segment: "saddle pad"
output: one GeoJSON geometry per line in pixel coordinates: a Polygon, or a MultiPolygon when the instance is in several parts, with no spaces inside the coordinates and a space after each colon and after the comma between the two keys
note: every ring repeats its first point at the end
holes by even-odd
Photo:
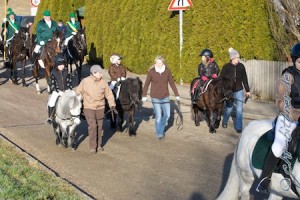
{"type": "MultiPolygon", "coordinates": [[[[252,156],[252,163],[255,168],[259,169],[263,169],[264,163],[267,155],[272,145],[275,135],[274,131],[271,129],[261,136],[255,146],[252,156]]],[[[293,158],[291,162],[293,168],[297,155],[299,155],[300,149],[299,142],[297,145],[297,149],[295,155],[293,155],[293,158]]],[[[277,173],[279,172],[279,168],[278,168],[273,171],[277,173]]]]}

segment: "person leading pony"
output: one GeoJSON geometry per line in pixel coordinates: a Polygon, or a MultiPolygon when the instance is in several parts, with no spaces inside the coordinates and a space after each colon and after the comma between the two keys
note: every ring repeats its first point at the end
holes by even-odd
{"type": "Polygon", "coordinates": [[[292,133],[296,126],[297,126],[300,115],[300,98],[299,94],[300,84],[300,43],[298,43],[292,47],[291,52],[291,56],[293,65],[285,69],[282,74],[281,78],[277,81],[276,86],[276,105],[279,109],[280,113],[277,119],[275,130],[275,138],[270,150],[265,161],[264,167],[257,187],[256,191],[265,193],[269,192],[271,176],[275,167],[279,163],[280,159],[286,149],[288,144],[290,140],[293,140],[292,133]]]}
{"type": "Polygon", "coordinates": [[[64,91],[69,89],[70,91],[72,88],[72,82],[70,74],[68,74],[68,71],[66,67],[67,63],[65,58],[62,53],[55,56],[54,61],[54,68],[51,72],[51,92],[53,92],[49,95],[48,102],[48,118],[45,122],[51,125],[52,124],[55,111],[55,107],[58,97],[62,95],[64,91]]]}
{"type": "Polygon", "coordinates": [[[219,69],[219,68],[213,57],[213,52],[209,49],[203,49],[200,54],[199,56],[201,56],[202,60],[198,67],[198,73],[199,77],[195,79],[197,79],[197,80],[191,88],[191,98],[193,103],[196,102],[198,95],[204,90],[202,89],[204,85],[208,80],[217,78],[220,70],[219,69]]]}

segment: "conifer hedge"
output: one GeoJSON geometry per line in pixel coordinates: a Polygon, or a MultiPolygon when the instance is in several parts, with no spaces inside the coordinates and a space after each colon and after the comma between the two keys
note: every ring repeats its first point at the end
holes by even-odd
{"type": "MultiPolygon", "coordinates": [[[[103,60],[103,64],[105,68],[109,65],[109,58],[111,53],[116,52],[124,56],[123,64],[131,71],[140,74],[145,74],[153,63],[154,59],[157,55],[162,55],[166,58],[168,65],[172,72],[174,77],[177,82],[182,78],[185,83],[190,82],[197,74],[197,67],[201,59],[199,56],[200,51],[205,48],[210,48],[213,52],[216,60],[220,67],[229,61],[228,48],[232,47],[238,50],[244,59],[253,59],[278,60],[278,55],[277,49],[268,24],[268,14],[265,0],[231,1],[233,0],[212,1],[205,0],[199,1],[193,0],[193,8],[184,12],[183,25],[184,39],[182,53],[182,68],[180,71],[179,58],[179,18],[178,13],[173,13],[167,10],[169,4],[172,0],[128,0],[124,1],[116,0],[85,0],[86,11],[85,16],[85,23],[88,46],[92,51],[90,55],[90,61],[94,61],[103,60]]],[[[45,8],[49,8],[55,17],[66,20],[69,12],[72,10],[72,3],[62,0],[53,0],[51,1],[42,1],[38,14],[45,8]],[[60,2],[62,8],[61,11],[54,9],[52,2],[60,2]]]]}

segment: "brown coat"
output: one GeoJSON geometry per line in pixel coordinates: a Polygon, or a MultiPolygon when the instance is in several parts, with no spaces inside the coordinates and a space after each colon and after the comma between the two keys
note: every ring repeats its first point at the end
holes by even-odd
{"type": "Polygon", "coordinates": [[[102,79],[98,80],[92,75],[90,75],[82,80],[79,85],[76,89],[76,93],[79,95],[82,95],[83,101],[83,105],[85,109],[99,110],[105,108],[105,98],[107,99],[110,107],[115,105],[115,100],[113,94],[106,81],[102,79]]]}
{"type": "Polygon", "coordinates": [[[117,79],[122,77],[126,78],[126,69],[122,64],[118,65],[114,64],[111,64],[109,68],[108,72],[111,78],[111,81],[117,81],[117,79]]]}
{"type": "Polygon", "coordinates": [[[179,96],[178,90],[173,79],[172,75],[170,71],[166,66],[166,68],[164,72],[160,74],[161,73],[156,72],[154,67],[150,69],[147,75],[143,90],[143,96],[144,98],[147,94],[148,89],[151,82],[150,98],[156,98],[160,99],[168,97],[170,95],[169,92],[168,85],[170,84],[171,87],[175,95],[175,96],[179,96]]]}
{"type": "Polygon", "coordinates": [[[293,121],[298,121],[298,119],[300,116],[300,109],[297,109],[293,107],[292,108],[290,96],[291,91],[291,86],[294,82],[294,78],[293,75],[287,72],[286,71],[277,82],[276,87],[276,105],[279,109],[280,112],[287,118],[293,121]]]}

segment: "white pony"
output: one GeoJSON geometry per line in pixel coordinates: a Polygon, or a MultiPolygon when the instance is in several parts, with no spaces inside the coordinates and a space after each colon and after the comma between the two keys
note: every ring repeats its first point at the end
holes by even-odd
{"type": "MultiPolygon", "coordinates": [[[[248,124],[243,131],[239,139],[234,155],[229,176],[225,187],[221,194],[217,198],[217,200],[250,200],[250,195],[249,191],[256,177],[260,177],[262,171],[253,167],[251,158],[253,151],[256,144],[260,137],[265,133],[272,128],[272,120],[255,120],[248,124]]],[[[290,188],[286,180],[282,175],[277,173],[272,173],[270,193],[268,200],[280,200],[284,197],[296,198],[297,199],[299,198],[290,188]]],[[[297,192],[300,193],[300,164],[298,158],[294,165],[292,173],[293,181],[295,183],[297,192]]]]}
{"type": "Polygon", "coordinates": [[[75,129],[80,123],[80,117],[82,104],[81,101],[81,97],[76,95],[75,91],[69,90],[67,90],[58,98],[56,106],[56,112],[53,125],[55,136],[56,134],[56,144],[59,145],[61,144],[68,148],[68,139],[71,139],[70,143],[72,148],[74,149],[75,141],[75,129]]]}

